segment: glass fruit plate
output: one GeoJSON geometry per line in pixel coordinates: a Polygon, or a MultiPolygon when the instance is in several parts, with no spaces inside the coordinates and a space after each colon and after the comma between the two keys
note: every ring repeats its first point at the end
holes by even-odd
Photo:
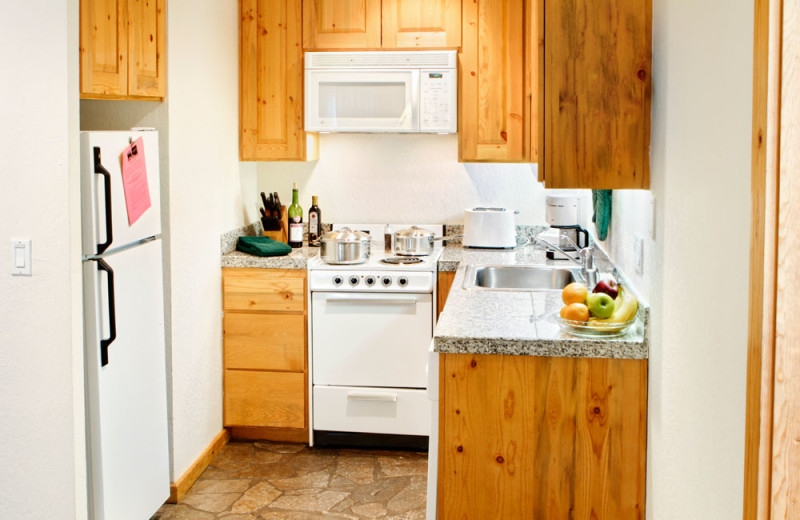
{"type": "Polygon", "coordinates": [[[561,318],[560,312],[555,312],[553,316],[555,320],[562,328],[566,332],[575,336],[587,338],[611,338],[623,336],[626,332],[628,327],[636,321],[635,318],[629,321],[616,323],[595,323],[591,325],[587,322],[574,321],[561,318]]]}

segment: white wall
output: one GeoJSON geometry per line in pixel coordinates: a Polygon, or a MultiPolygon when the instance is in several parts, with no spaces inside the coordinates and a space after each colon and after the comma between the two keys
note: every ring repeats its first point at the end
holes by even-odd
{"type": "Polygon", "coordinates": [[[632,277],[652,304],[653,326],[650,351],[649,382],[647,519],[741,519],[742,509],[750,207],[750,151],[752,91],[753,2],[742,0],[705,0],[701,2],[654,0],[653,132],[651,150],[651,190],[656,202],[656,238],[650,239],[650,192],[615,191],[612,230],[606,245],[627,273],[633,273],[633,235],[638,232],[645,240],[645,275],[632,277]]]}
{"type": "Polygon", "coordinates": [[[536,174],[529,164],[461,164],[457,162],[457,139],[456,135],[342,134],[321,134],[320,139],[320,161],[258,163],[258,190],[267,192],[278,191],[283,203],[290,204],[292,182],[298,183],[300,203],[305,212],[311,206],[311,195],[318,195],[324,222],[397,223],[463,223],[463,209],[479,205],[500,205],[520,210],[517,224],[544,224],[544,189],[536,180],[536,174]]]}
{"type": "Polygon", "coordinates": [[[170,0],[168,8],[168,70],[170,249],[171,300],[173,479],[178,478],[201,453],[222,429],[221,301],[220,234],[254,220],[256,214],[246,215],[244,208],[253,204],[243,201],[243,193],[250,197],[255,196],[255,167],[241,173],[238,158],[238,4],[227,0],[206,0],[200,8],[195,0],[170,0]]]}
{"type": "Polygon", "coordinates": [[[77,23],[78,1],[31,1],[25,2],[3,2],[0,33],[0,122],[0,173],[5,183],[0,195],[0,306],[0,409],[4,412],[0,427],[2,463],[0,467],[0,518],[51,519],[85,516],[85,493],[82,428],[81,307],[78,171],[77,23]],[[11,277],[9,239],[28,238],[32,240],[32,277],[11,277]]]}

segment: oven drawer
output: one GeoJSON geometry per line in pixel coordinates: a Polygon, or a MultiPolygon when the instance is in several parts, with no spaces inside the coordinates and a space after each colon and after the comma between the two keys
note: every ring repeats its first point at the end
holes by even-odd
{"type": "Polygon", "coordinates": [[[427,399],[425,390],[396,389],[365,387],[323,386],[314,386],[313,392],[314,400],[314,430],[387,434],[398,434],[427,436],[430,432],[430,403],[427,399]]]}

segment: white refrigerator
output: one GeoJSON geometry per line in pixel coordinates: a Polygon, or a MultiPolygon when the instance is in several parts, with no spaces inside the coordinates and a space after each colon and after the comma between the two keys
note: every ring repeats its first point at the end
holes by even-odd
{"type": "Polygon", "coordinates": [[[80,132],[85,351],[87,422],[87,444],[90,516],[95,520],[147,520],[169,497],[169,458],[161,231],[158,134],[154,131],[116,131],[112,132],[80,132]]]}

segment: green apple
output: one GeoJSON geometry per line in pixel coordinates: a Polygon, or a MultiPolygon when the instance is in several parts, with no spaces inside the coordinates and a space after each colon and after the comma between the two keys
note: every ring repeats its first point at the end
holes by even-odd
{"type": "Polygon", "coordinates": [[[615,301],[606,293],[599,292],[587,295],[586,304],[592,316],[602,320],[610,317],[613,315],[615,308],[615,301]]]}

